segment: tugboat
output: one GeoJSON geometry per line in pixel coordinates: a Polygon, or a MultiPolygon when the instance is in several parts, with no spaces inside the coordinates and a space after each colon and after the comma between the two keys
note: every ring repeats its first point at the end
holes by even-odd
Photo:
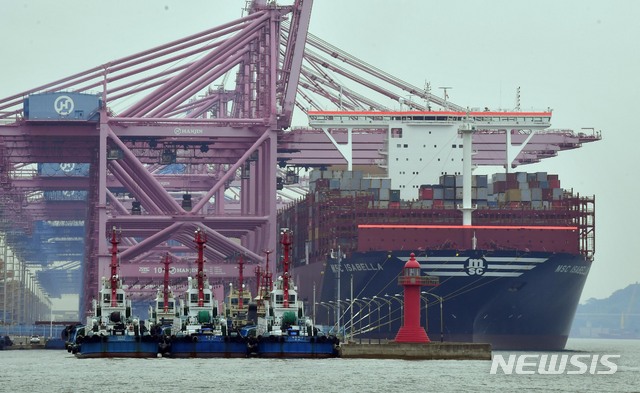
{"type": "Polygon", "coordinates": [[[77,340],[77,337],[85,337],[85,325],[78,323],[79,324],[69,325],[63,330],[62,335],[65,340],[65,347],[66,351],[75,355],[78,351],[80,345],[77,340]]]}
{"type": "Polygon", "coordinates": [[[206,241],[206,236],[199,228],[195,233],[195,240],[198,249],[197,270],[197,278],[188,277],[188,288],[185,295],[185,299],[181,301],[182,328],[171,340],[171,349],[168,356],[176,358],[230,358],[247,356],[247,343],[245,338],[239,335],[230,336],[226,319],[218,314],[218,301],[214,299],[212,290],[204,272],[204,249],[206,241]]]}
{"type": "Polygon", "coordinates": [[[84,335],[80,334],[83,328],[78,329],[72,346],[72,350],[78,358],[103,358],[126,357],[134,358],[157,357],[158,349],[158,344],[156,340],[148,331],[143,322],[131,316],[131,301],[127,299],[122,281],[117,272],[118,265],[117,246],[119,242],[115,228],[113,228],[110,241],[112,245],[111,252],[111,278],[103,278],[98,300],[93,299],[93,316],[87,317],[87,323],[84,328],[84,335]]]}
{"type": "Polygon", "coordinates": [[[293,283],[289,271],[289,253],[291,246],[291,232],[287,229],[283,229],[281,235],[281,243],[283,247],[283,275],[277,279],[267,299],[263,299],[266,313],[263,317],[259,317],[256,329],[257,337],[257,344],[256,355],[260,357],[281,358],[325,358],[338,356],[338,350],[339,340],[334,336],[320,334],[310,317],[305,315],[303,302],[298,299],[297,287],[293,283]]]}
{"type": "Polygon", "coordinates": [[[4,349],[6,347],[12,346],[13,344],[13,343],[9,336],[7,335],[3,336],[0,336],[0,350],[4,349]]]}
{"type": "Polygon", "coordinates": [[[180,312],[173,292],[169,285],[169,265],[171,262],[171,256],[167,253],[164,262],[164,278],[162,288],[158,289],[154,304],[149,309],[149,328],[153,336],[157,338],[159,347],[159,353],[163,355],[170,353],[171,349],[171,337],[175,337],[181,328],[180,312]]]}

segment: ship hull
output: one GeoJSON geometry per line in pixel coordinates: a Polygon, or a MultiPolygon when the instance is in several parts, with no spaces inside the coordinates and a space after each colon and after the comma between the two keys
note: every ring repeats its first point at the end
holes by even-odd
{"type": "Polygon", "coordinates": [[[228,337],[208,335],[194,335],[192,336],[178,337],[172,340],[171,344],[166,356],[174,358],[243,358],[248,356],[248,347],[245,339],[238,337],[228,337]]]}
{"type": "Polygon", "coordinates": [[[337,348],[333,338],[321,337],[297,336],[270,336],[262,337],[257,343],[257,347],[256,356],[266,358],[325,358],[336,357],[338,354],[337,348]]]}
{"type": "MultiPolygon", "coordinates": [[[[435,250],[416,254],[422,273],[439,277],[439,285],[435,287],[422,287],[421,320],[431,340],[490,343],[495,350],[563,350],[565,345],[579,300],[591,263],[581,255],[541,252],[465,250],[435,250]]],[[[402,309],[401,304],[403,288],[397,284],[397,278],[411,252],[396,251],[392,252],[356,252],[340,261],[340,299],[357,299],[353,306],[355,317],[351,319],[350,301],[342,301],[340,327],[356,332],[355,338],[380,338],[393,339],[402,323],[402,309]]],[[[338,261],[330,258],[326,264],[312,264],[295,268],[294,274],[303,289],[317,287],[315,312],[318,323],[336,326],[336,304],[338,281],[338,261]],[[318,266],[326,265],[321,275],[318,266]]],[[[307,292],[301,296],[311,302],[315,294],[307,292]]]]}
{"type": "Polygon", "coordinates": [[[85,337],[79,345],[75,355],[79,358],[150,358],[157,357],[158,351],[158,342],[150,337],[109,335],[105,336],[85,337]]]}

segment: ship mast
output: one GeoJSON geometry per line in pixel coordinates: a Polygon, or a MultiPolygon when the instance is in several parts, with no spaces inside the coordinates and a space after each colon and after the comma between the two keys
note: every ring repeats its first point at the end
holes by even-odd
{"type": "Polygon", "coordinates": [[[167,253],[164,262],[164,269],[163,292],[163,297],[164,305],[163,303],[164,311],[166,314],[168,311],[169,285],[169,264],[171,263],[171,259],[169,253],[167,253]]]}
{"type": "Polygon", "coordinates": [[[239,310],[243,309],[243,268],[244,262],[242,258],[242,255],[239,255],[238,265],[239,273],[239,280],[238,301],[238,308],[239,310]]]}
{"type": "Polygon", "coordinates": [[[461,210],[463,215],[463,226],[472,226],[472,213],[475,209],[472,205],[472,197],[471,193],[472,189],[472,136],[475,131],[475,127],[472,127],[466,119],[460,127],[458,131],[462,133],[463,143],[463,194],[462,207],[458,209],[461,210]]]}
{"type": "Polygon", "coordinates": [[[288,308],[289,306],[289,253],[291,246],[290,231],[287,229],[283,229],[281,237],[281,243],[283,247],[283,298],[283,307],[288,308]]]}
{"type": "Polygon", "coordinates": [[[272,251],[273,250],[265,250],[266,258],[265,266],[264,279],[264,285],[263,289],[265,293],[265,296],[268,296],[272,289],[272,274],[269,269],[269,256],[272,251]]]}
{"type": "Polygon", "coordinates": [[[118,264],[117,255],[118,251],[117,244],[120,242],[117,238],[116,228],[113,226],[110,242],[112,246],[111,249],[111,261],[110,265],[111,271],[110,283],[111,289],[111,307],[117,307],[117,296],[116,296],[118,284],[118,279],[117,270],[118,264]]]}
{"type": "Polygon", "coordinates": [[[258,300],[258,304],[260,305],[262,301],[261,293],[262,279],[262,271],[259,265],[257,266],[256,266],[254,270],[256,277],[256,292],[258,300]]]}
{"type": "Polygon", "coordinates": [[[198,306],[203,308],[204,304],[204,276],[205,276],[203,267],[204,265],[204,251],[206,240],[206,234],[203,233],[199,227],[195,233],[195,240],[194,240],[197,244],[198,253],[197,264],[197,268],[198,302],[198,306]]]}

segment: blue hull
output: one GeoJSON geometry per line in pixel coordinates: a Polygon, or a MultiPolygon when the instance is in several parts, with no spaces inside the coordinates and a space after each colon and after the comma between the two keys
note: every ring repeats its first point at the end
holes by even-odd
{"type": "MultiPolygon", "coordinates": [[[[436,287],[424,287],[425,294],[421,303],[421,324],[426,326],[431,341],[489,342],[494,349],[530,350],[563,350],[591,264],[585,257],[578,255],[538,252],[465,250],[436,250],[416,255],[424,274],[439,276],[440,284],[436,287]],[[427,302],[427,315],[425,316],[425,298],[427,302]],[[441,310],[439,298],[443,298],[441,310]]],[[[367,316],[354,319],[354,328],[364,332],[354,338],[382,338],[393,339],[401,325],[402,314],[399,300],[402,300],[403,288],[397,284],[397,278],[409,256],[410,251],[400,252],[378,252],[354,253],[341,261],[341,299],[349,298],[353,279],[353,299],[372,299],[358,302],[353,311],[367,316]]],[[[320,295],[316,294],[315,318],[318,324],[335,325],[335,304],[326,303],[337,298],[337,261],[330,258],[323,273],[319,263],[294,268],[294,275],[304,291],[302,298],[313,299],[313,293],[308,292],[314,282],[322,287],[320,295]]],[[[342,302],[341,326],[349,325],[350,312],[345,312],[348,303],[342,302]]]]}
{"type": "Polygon", "coordinates": [[[188,337],[179,337],[172,340],[165,356],[175,358],[242,358],[248,356],[248,347],[247,343],[243,338],[206,335],[197,335],[188,337]]]}
{"type": "Polygon", "coordinates": [[[257,345],[256,356],[267,358],[326,358],[338,356],[337,343],[332,339],[328,339],[324,337],[290,336],[283,336],[281,337],[265,337],[258,340],[257,345]]]}
{"type": "Polygon", "coordinates": [[[97,339],[86,338],[80,345],[75,355],[79,358],[152,358],[157,357],[158,351],[158,342],[150,338],[145,337],[125,336],[112,335],[101,337],[97,339]]]}
{"type": "Polygon", "coordinates": [[[54,339],[48,339],[45,344],[45,349],[65,349],[65,341],[61,339],[56,338],[54,339]]]}

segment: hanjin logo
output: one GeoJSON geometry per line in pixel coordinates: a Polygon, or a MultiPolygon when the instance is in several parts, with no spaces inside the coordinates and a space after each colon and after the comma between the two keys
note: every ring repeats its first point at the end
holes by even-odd
{"type": "Polygon", "coordinates": [[[177,135],[200,135],[204,134],[202,129],[192,128],[178,128],[178,127],[174,129],[174,134],[177,135]]]}
{"type": "Polygon", "coordinates": [[[510,355],[506,360],[503,355],[495,354],[492,360],[492,364],[490,374],[510,374],[524,375],[535,374],[566,374],[570,375],[575,374],[613,374],[617,372],[617,364],[612,360],[620,358],[620,355],[604,354],[605,355],[591,354],[575,354],[571,355],[565,354],[560,355],[556,354],[534,354],[510,355]]]}
{"type": "Polygon", "coordinates": [[[54,102],[54,108],[56,112],[60,115],[65,116],[69,115],[74,109],[74,101],[69,96],[63,95],[56,98],[54,102]]]}
{"type": "Polygon", "coordinates": [[[65,172],[70,172],[74,170],[75,168],[75,164],[73,163],[60,163],[59,165],[61,170],[65,172]]]}

